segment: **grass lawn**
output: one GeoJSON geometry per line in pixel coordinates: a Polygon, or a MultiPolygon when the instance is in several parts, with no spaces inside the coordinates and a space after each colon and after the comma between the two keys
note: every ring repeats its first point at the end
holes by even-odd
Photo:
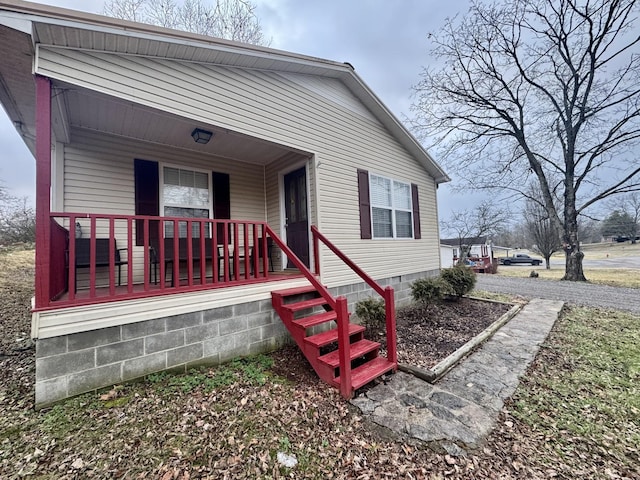
{"type": "MultiPolygon", "coordinates": [[[[604,268],[590,269],[586,268],[584,273],[589,282],[614,286],[634,288],[640,288],[640,272],[636,269],[626,269],[622,268],[614,269],[602,269],[604,268]]],[[[535,270],[539,274],[539,278],[554,280],[559,280],[563,277],[565,272],[564,267],[553,267],[548,270],[543,267],[522,268],[518,266],[514,267],[499,266],[497,275],[513,277],[529,277],[531,270],[535,270]]]]}
{"type": "Polygon", "coordinates": [[[584,308],[572,308],[567,310],[512,399],[508,414],[518,420],[531,436],[533,452],[553,470],[564,470],[564,474],[580,478],[640,478],[640,456],[638,448],[640,444],[640,318],[626,313],[584,308]],[[606,461],[600,464],[604,454],[606,461]]]}
{"type": "MultiPolygon", "coordinates": [[[[599,260],[609,258],[619,258],[631,256],[640,256],[640,242],[633,244],[629,242],[618,243],[604,242],[605,243],[582,244],[581,249],[584,253],[586,259],[593,260],[599,260]]],[[[564,260],[565,255],[563,251],[559,251],[552,255],[552,259],[557,260],[564,260]]],[[[527,253],[540,258],[540,254],[524,249],[518,251],[523,253],[527,253]]],[[[507,255],[497,255],[498,257],[507,255]]]]}
{"type": "MultiPolygon", "coordinates": [[[[619,243],[598,243],[581,245],[581,249],[585,254],[585,258],[594,260],[598,259],[615,258],[630,256],[640,256],[640,243],[632,244],[628,242],[619,243]]],[[[564,253],[559,252],[554,255],[554,258],[564,258],[564,253]]]]}
{"type": "Polygon", "coordinates": [[[20,306],[32,293],[32,274],[19,274],[30,264],[27,255],[10,259],[20,271],[0,271],[2,294],[0,335],[0,479],[146,478],[184,480],[197,478],[228,479],[320,478],[349,479],[406,478],[418,479],[576,478],[586,479],[640,478],[640,317],[620,312],[583,308],[566,308],[510,402],[506,404],[492,433],[482,448],[459,458],[401,438],[371,424],[339,396],[338,392],[319,381],[296,348],[178,375],[166,373],[151,375],[147,379],[76,397],[45,410],[33,410],[34,350],[15,338],[29,328],[28,310],[20,306]],[[278,461],[279,453],[297,461],[291,468],[278,461]]]}
{"type": "Polygon", "coordinates": [[[119,386],[97,394],[88,394],[63,402],[46,411],[33,411],[30,398],[18,397],[5,384],[0,391],[0,478],[9,478],[205,478],[484,478],[640,478],[640,389],[640,318],[622,313],[590,309],[566,310],[529,372],[502,413],[483,450],[455,458],[396,437],[369,424],[333,390],[316,380],[298,355],[262,356],[184,375],[160,374],[150,376],[146,381],[119,386]],[[294,456],[298,463],[293,469],[278,464],[278,453],[294,456]]]}

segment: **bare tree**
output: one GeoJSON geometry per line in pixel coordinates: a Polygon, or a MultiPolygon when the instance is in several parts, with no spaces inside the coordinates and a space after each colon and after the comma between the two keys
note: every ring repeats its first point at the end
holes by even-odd
{"type": "MultiPolygon", "coordinates": [[[[544,204],[529,198],[526,203],[525,212],[525,222],[527,231],[533,241],[532,250],[533,250],[544,257],[546,269],[550,269],[550,257],[556,252],[561,250],[560,236],[553,221],[552,223],[544,204]]],[[[532,194],[531,198],[535,198],[532,194]]]]}
{"type": "Polygon", "coordinates": [[[467,210],[454,211],[449,219],[441,222],[441,229],[448,235],[454,235],[458,240],[458,244],[460,253],[459,257],[461,262],[467,257],[469,252],[465,250],[465,241],[469,239],[494,235],[502,231],[509,221],[509,215],[507,211],[498,209],[490,201],[483,201],[475,208],[467,210]]]}
{"type": "Polygon", "coordinates": [[[626,222],[619,222],[621,223],[625,223],[624,228],[617,229],[620,231],[624,230],[623,235],[629,237],[632,243],[636,243],[636,237],[640,231],[640,193],[636,192],[632,192],[618,197],[608,202],[608,207],[615,212],[617,211],[626,218],[626,222]]]}
{"type": "Polygon", "coordinates": [[[581,243],[596,243],[601,241],[602,237],[599,225],[599,221],[593,218],[589,217],[583,217],[579,219],[578,230],[578,237],[581,243]]]}
{"type": "Polygon", "coordinates": [[[103,10],[105,14],[113,17],[206,35],[259,45],[266,45],[270,43],[265,37],[260,23],[256,15],[256,5],[247,0],[216,0],[212,6],[201,0],[185,0],[180,3],[174,0],[106,0],[103,10]]]}
{"type": "Polygon", "coordinates": [[[526,186],[532,178],[539,185],[540,199],[556,229],[560,232],[566,260],[564,280],[585,280],[578,234],[578,218],[596,203],[617,194],[640,190],[640,165],[632,149],[640,137],[640,39],[637,26],[638,2],[634,0],[514,0],[490,5],[473,3],[467,16],[447,21],[440,33],[432,36],[437,67],[424,69],[420,83],[416,85],[415,126],[419,135],[442,149],[443,159],[464,172],[470,188],[506,190],[527,197],[526,186]],[[554,196],[561,199],[561,207],[555,207],[554,196]]]}
{"type": "Polygon", "coordinates": [[[33,208],[29,206],[26,198],[22,198],[16,197],[10,194],[5,187],[0,186],[0,244],[11,244],[21,242],[35,242],[35,212],[33,208]]]}

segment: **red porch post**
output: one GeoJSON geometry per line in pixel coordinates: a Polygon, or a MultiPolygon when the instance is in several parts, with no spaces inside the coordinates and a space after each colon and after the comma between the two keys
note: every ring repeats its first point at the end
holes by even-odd
{"type": "Polygon", "coordinates": [[[387,286],[384,291],[386,325],[387,343],[387,356],[389,361],[397,365],[397,336],[395,310],[395,300],[394,291],[391,286],[387,286]]]}
{"type": "Polygon", "coordinates": [[[51,83],[48,78],[36,75],[35,79],[36,99],[36,218],[35,291],[35,308],[41,308],[48,306],[50,301],[50,211],[51,165],[51,83]]]}
{"type": "Polygon", "coordinates": [[[350,350],[349,321],[349,316],[347,300],[344,296],[336,298],[336,305],[338,336],[339,366],[340,366],[340,391],[342,396],[346,399],[351,399],[353,395],[353,391],[350,350]]]}

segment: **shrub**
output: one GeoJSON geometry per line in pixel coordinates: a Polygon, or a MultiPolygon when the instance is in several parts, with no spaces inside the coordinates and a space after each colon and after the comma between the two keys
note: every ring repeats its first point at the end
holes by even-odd
{"type": "Polygon", "coordinates": [[[384,328],[386,318],[384,301],[381,299],[367,298],[369,299],[362,300],[356,303],[355,311],[358,317],[363,320],[365,327],[372,329],[380,329],[384,328]]]}
{"type": "Polygon", "coordinates": [[[441,279],[450,287],[450,291],[446,291],[445,293],[459,298],[473,290],[476,282],[476,275],[471,269],[463,265],[457,265],[451,268],[443,269],[441,273],[441,279]]]}
{"type": "Polygon", "coordinates": [[[445,289],[442,280],[439,278],[424,278],[415,281],[411,285],[412,297],[415,302],[426,304],[434,303],[439,301],[444,297],[445,289]]]}

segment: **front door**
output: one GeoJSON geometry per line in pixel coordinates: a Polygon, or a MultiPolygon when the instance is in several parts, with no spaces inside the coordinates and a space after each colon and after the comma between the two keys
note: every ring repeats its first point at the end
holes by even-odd
{"type": "MultiPolygon", "coordinates": [[[[306,171],[305,166],[299,169],[289,173],[284,176],[285,201],[285,223],[287,244],[300,260],[309,268],[309,230],[307,204],[306,171]]],[[[287,268],[296,268],[289,259],[287,268]]]]}

